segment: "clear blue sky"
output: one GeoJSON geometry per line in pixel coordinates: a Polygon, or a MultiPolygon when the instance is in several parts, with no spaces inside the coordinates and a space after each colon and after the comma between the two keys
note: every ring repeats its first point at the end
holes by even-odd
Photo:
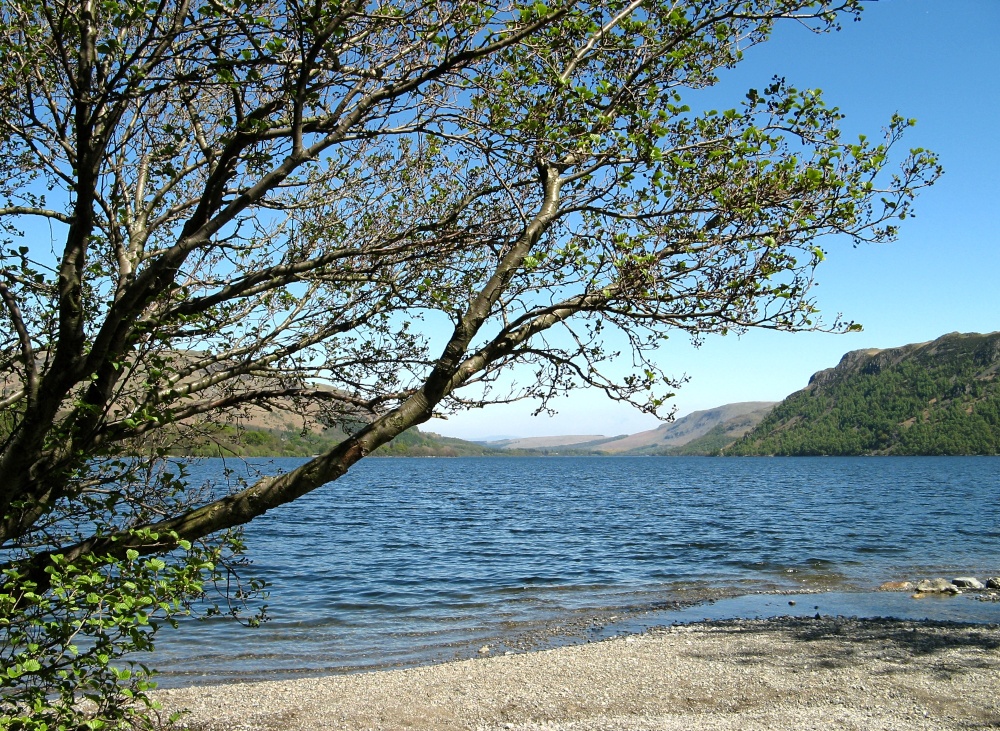
{"type": "MultiPolygon", "coordinates": [[[[827,102],[848,114],[843,126],[850,134],[866,133],[874,137],[895,111],[918,120],[903,144],[937,151],[945,168],[945,176],[917,200],[916,217],[904,222],[898,242],[855,249],[847,242],[824,240],[829,256],[819,270],[816,296],[828,320],[840,313],[865,325],[863,333],[845,334],[752,332],[742,337],[714,337],[697,350],[680,334],[660,354],[668,372],[692,378],[674,397],[678,415],[735,401],[777,400],[805,386],[811,373],[835,365],[846,350],[883,348],[930,340],[949,332],[990,332],[1000,330],[1000,119],[1000,0],[882,0],[867,4],[861,23],[847,23],[840,33],[817,36],[791,24],[779,28],[771,42],[751,49],[742,65],[723,80],[733,90],[732,107],[751,86],[761,87],[776,73],[798,87],[823,88],[827,102]]],[[[595,434],[615,435],[655,428],[659,422],[630,408],[614,405],[598,393],[579,393],[557,404],[557,417],[531,417],[531,404],[488,408],[430,422],[424,429],[466,439],[500,435],[595,434]]]]}

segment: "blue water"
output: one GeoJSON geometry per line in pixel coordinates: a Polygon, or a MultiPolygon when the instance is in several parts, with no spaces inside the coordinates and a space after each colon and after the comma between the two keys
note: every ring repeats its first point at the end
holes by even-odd
{"type": "MultiPolygon", "coordinates": [[[[1000,460],[993,458],[760,458],[556,458],[369,459],[354,467],[347,476],[255,521],[247,529],[252,575],[270,582],[269,623],[251,630],[221,619],[185,623],[183,632],[162,631],[152,664],[164,671],[160,685],[409,664],[474,654],[476,648],[540,630],[573,626],[578,636],[691,619],[821,612],[1000,621],[1000,606],[959,597],[949,603],[916,601],[904,595],[864,594],[883,581],[938,576],[1000,576],[1000,460]],[[719,595],[747,595],[770,590],[833,591],[789,605],[787,597],[743,596],[676,611],[671,603],[719,595]]],[[[219,476],[222,461],[206,460],[192,465],[192,479],[219,476]]],[[[254,469],[271,472],[301,463],[282,459],[256,462],[254,469]]]]}

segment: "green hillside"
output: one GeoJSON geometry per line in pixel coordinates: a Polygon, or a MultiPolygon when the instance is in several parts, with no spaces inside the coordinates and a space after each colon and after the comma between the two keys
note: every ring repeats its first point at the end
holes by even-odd
{"type": "MultiPolygon", "coordinates": [[[[338,443],[344,436],[343,432],[334,429],[321,432],[277,429],[245,428],[237,429],[229,425],[200,429],[196,435],[178,439],[169,451],[175,455],[206,457],[231,456],[252,457],[305,457],[320,453],[338,443]]],[[[372,456],[439,456],[446,457],[509,454],[467,441],[446,437],[412,428],[374,452],[372,456]]]]}
{"type": "MultiPolygon", "coordinates": [[[[430,432],[423,432],[414,427],[395,438],[392,442],[381,447],[374,452],[374,456],[439,456],[444,457],[506,455],[512,453],[490,448],[483,445],[451,437],[446,437],[430,432]]],[[[513,452],[520,455],[520,450],[513,452]]]]}
{"type": "Polygon", "coordinates": [[[837,367],[815,374],[806,388],[786,398],[754,429],[723,452],[730,455],[925,455],[1000,454],[1000,332],[986,335],[952,333],[931,342],[884,350],[855,351],[845,355],[837,367]]]}

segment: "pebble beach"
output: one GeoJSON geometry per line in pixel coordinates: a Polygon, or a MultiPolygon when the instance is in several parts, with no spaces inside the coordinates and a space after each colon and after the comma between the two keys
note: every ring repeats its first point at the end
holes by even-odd
{"type": "Polygon", "coordinates": [[[392,731],[433,729],[543,731],[762,731],[812,729],[854,729],[867,731],[955,729],[994,729],[1000,726],[1000,626],[876,619],[786,618],[739,620],[670,627],[576,646],[472,659],[407,669],[289,680],[188,687],[157,693],[166,711],[185,711],[176,728],[197,731],[392,731]]]}

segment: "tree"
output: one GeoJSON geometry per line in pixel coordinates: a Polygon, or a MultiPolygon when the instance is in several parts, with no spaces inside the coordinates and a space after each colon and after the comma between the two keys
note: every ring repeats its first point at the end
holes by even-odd
{"type": "MultiPolygon", "coordinates": [[[[818,326],[809,292],[822,234],[844,234],[856,242],[891,240],[915,193],[940,173],[933,154],[912,149],[894,175],[884,171],[909,120],[893,117],[882,140],[845,141],[837,128],[842,115],[813,91],[775,79],[728,110],[697,110],[700,93],[784,18],[825,31],[860,12],[859,0],[690,0],[686,2],[371,2],[276,0],[6,0],[0,10],[0,224],[3,228],[0,465],[0,547],[7,590],[5,662],[21,657],[15,688],[67,661],[63,639],[44,647],[9,630],[31,612],[69,622],[87,610],[57,594],[75,571],[94,580],[169,583],[153,606],[168,614],[203,588],[229,531],[336,478],[374,449],[437,414],[521,398],[535,398],[542,410],[554,396],[585,385],[654,413],[676,385],[656,364],[655,349],[673,331],[702,334],[760,327],[793,330],[818,326]],[[178,436],[255,407],[284,409],[345,430],[343,442],[294,470],[219,494],[200,491],[155,461],[178,436]],[[605,368],[620,344],[631,353],[635,372],[621,379],[605,368]]],[[[81,629],[101,642],[106,629],[81,629]]]]}

